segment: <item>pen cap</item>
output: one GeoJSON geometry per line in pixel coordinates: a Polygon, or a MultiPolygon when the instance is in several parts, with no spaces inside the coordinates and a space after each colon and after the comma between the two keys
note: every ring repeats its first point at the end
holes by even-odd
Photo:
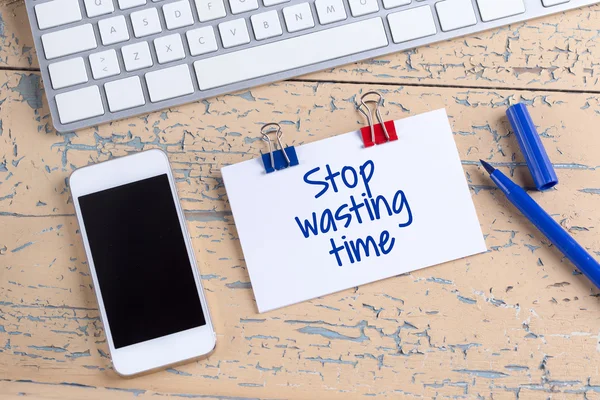
{"type": "Polygon", "coordinates": [[[534,181],[536,188],[541,191],[549,189],[558,184],[558,178],[548,156],[525,104],[519,103],[510,107],[506,112],[507,116],[517,138],[520,147],[534,181]]]}

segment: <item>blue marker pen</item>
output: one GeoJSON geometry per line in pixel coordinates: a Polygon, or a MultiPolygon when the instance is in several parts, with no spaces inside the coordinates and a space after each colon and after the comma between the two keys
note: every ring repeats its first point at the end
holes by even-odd
{"type": "Polygon", "coordinates": [[[514,183],[500,171],[496,169],[484,161],[479,160],[499,189],[503,191],[506,196],[516,208],[534,224],[573,264],[594,283],[595,286],[600,288],[600,264],[565,230],[547,213],[519,186],[514,183]]]}

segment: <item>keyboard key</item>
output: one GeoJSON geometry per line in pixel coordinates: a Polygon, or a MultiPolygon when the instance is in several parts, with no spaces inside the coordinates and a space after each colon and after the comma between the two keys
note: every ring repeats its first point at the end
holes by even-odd
{"type": "Polygon", "coordinates": [[[150,52],[149,47],[147,42],[141,42],[130,45],[124,46],[121,50],[126,71],[130,72],[136,70],[149,67],[153,65],[153,63],[150,52]]]}
{"type": "Polygon", "coordinates": [[[80,57],[54,63],[49,65],[48,67],[53,89],[59,89],[78,84],[87,82],[88,78],[83,58],[80,57]]]}
{"type": "Polygon", "coordinates": [[[428,5],[394,13],[388,15],[388,20],[394,43],[400,43],[436,34],[437,31],[431,9],[428,5]]]}
{"type": "Polygon", "coordinates": [[[252,10],[258,9],[258,0],[229,0],[230,5],[232,14],[237,14],[252,10]]]}
{"type": "Polygon", "coordinates": [[[160,37],[154,40],[154,44],[157,56],[158,62],[161,64],[176,60],[184,59],[185,54],[181,38],[179,34],[172,34],[164,37],[160,37]]]}
{"type": "Polygon", "coordinates": [[[158,33],[162,31],[162,30],[157,10],[156,8],[150,8],[139,11],[133,12],[130,16],[135,36],[138,38],[158,33]]]}
{"type": "Polygon", "coordinates": [[[44,3],[35,5],[35,13],[37,20],[39,29],[41,30],[58,26],[73,22],[80,21],[82,18],[78,0],[54,0],[44,3]]]}
{"type": "Polygon", "coordinates": [[[139,76],[133,76],[124,79],[108,82],[104,86],[107,98],[108,105],[111,112],[115,112],[135,107],[144,105],[145,101],[139,76]]]}
{"type": "Polygon", "coordinates": [[[86,24],[42,35],[41,39],[45,55],[47,59],[52,59],[96,48],[97,44],[93,28],[91,24],[86,24]]]}
{"type": "Polygon", "coordinates": [[[60,122],[65,124],[90,118],[104,114],[104,110],[98,86],[92,86],[56,95],[55,99],[58,111],[60,122]]]}
{"type": "Polygon", "coordinates": [[[191,30],[186,33],[191,56],[195,56],[212,52],[216,51],[218,49],[216,39],[214,32],[213,27],[209,26],[207,26],[200,28],[191,30]]]}
{"type": "Polygon", "coordinates": [[[389,9],[401,6],[407,5],[411,3],[411,0],[383,0],[383,5],[385,9],[389,9]]]}
{"type": "Polygon", "coordinates": [[[84,0],[84,2],[88,17],[92,18],[98,16],[108,14],[114,12],[114,6],[112,0],[84,0]]]}
{"type": "Polygon", "coordinates": [[[379,11],[379,7],[377,1],[378,0],[349,0],[350,9],[352,14],[352,16],[356,17],[372,13],[379,11]]]}
{"type": "Polygon", "coordinates": [[[525,12],[525,6],[522,0],[477,0],[482,20],[482,21],[487,22],[492,21],[511,16],[521,14],[525,12]]]}
{"type": "Polygon", "coordinates": [[[436,3],[436,8],[442,30],[446,32],[465,27],[475,25],[477,21],[471,0],[447,0],[436,3]]]}
{"type": "Polygon", "coordinates": [[[257,40],[261,40],[273,37],[282,35],[282,29],[278,15],[277,10],[273,10],[255,15],[252,15],[251,20],[254,33],[257,40]]]}
{"type": "Polygon", "coordinates": [[[245,19],[241,18],[239,19],[233,20],[221,23],[218,26],[224,49],[248,43],[250,42],[249,36],[245,19]]]}
{"type": "Polygon", "coordinates": [[[387,46],[388,42],[382,20],[378,17],[299,36],[213,57],[195,61],[194,66],[200,89],[205,90],[281,72],[378,48],[387,46]],[[248,60],[269,60],[269,62],[248,62],[248,60]]]}
{"type": "Polygon", "coordinates": [[[288,2],[291,0],[263,0],[264,7],[265,6],[271,6],[288,2]]]}
{"type": "Polygon", "coordinates": [[[163,13],[165,18],[166,26],[169,30],[191,25],[195,22],[194,21],[191,10],[190,4],[188,0],[182,0],[176,2],[167,4],[163,6],[163,13]]]}
{"type": "Polygon", "coordinates": [[[315,5],[320,23],[323,25],[343,20],[345,20],[347,17],[342,0],[316,0],[315,5]]]}
{"type": "Polygon", "coordinates": [[[118,0],[119,6],[119,8],[123,10],[139,6],[144,5],[146,4],[146,0],[118,0]]]}
{"type": "Polygon", "coordinates": [[[197,9],[200,22],[205,22],[224,17],[226,16],[226,13],[224,5],[223,0],[195,0],[196,7],[197,9]]]}
{"type": "Polygon", "coordinates": [[[300,3],[283,9],[283,13],[287,29],[290,32],[295,32],[315,27],[312,14],[309,3],[300,3]]]}
{"type": "Polygon", "coordinates": [[[545,7],[549,7],[561,4],[567,3],[571,0],[542,0],[542,2],[545,7]]]}
{"type": "Polygon", "coordinates": [[[100,79],[120,74],[120,69],[115,49],[111,49],[98,53],[90,54],[89,58],[93,79],[100,79]]]}
{"type": "Polygon", "coordinates": [[[184,64],[164,69],[150,72],[145,74],[146,81],[151,102],[156,102],[173,98],[193,93],[194,90],[188,65],[184,64]]]}
{"type": "Polygon", "coordinates": [[[129,35],[125,19],[126,18],[122,15],[98,21],[98,26],[103,45],[108,45],[125,41],[129,40],[129,35]]]}

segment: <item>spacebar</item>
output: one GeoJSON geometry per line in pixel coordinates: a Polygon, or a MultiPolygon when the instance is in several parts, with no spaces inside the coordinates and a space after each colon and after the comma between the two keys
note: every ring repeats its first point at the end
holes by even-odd
{"type": "Polygon", "coordinates": [[[387,46],[388,42],[381,18],[378,17],[276,42],[254,47],[193,62],[200,89],[205,90],[285,71],[382,47],[387,46]]]}

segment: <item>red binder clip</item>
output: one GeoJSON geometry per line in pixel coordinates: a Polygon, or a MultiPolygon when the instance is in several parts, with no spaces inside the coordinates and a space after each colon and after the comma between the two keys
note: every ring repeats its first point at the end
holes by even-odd
{"type": "Polygon", "coordinates": [[[361,128],[361,133],[365,148],[366,147],[371,147],[375,145],[386,143],[390,141],[394,141],[398,139],[395,127],[394,121],[387,121],[384,123],[381,116],[380,109],[383,106],[384,100],[383,96],[379,92],[371,91],[364,94],[361,98],[361,103],[358,107],[358,109],[367,119],[369,126],[361,128]],[[372,111],[366,103],[371,103],[375,104],[375,115],[378,121],[377,125],[373,124],[372,111]],[[369,96],[376,96],[378,99],[365,99],[369,96]]]}

